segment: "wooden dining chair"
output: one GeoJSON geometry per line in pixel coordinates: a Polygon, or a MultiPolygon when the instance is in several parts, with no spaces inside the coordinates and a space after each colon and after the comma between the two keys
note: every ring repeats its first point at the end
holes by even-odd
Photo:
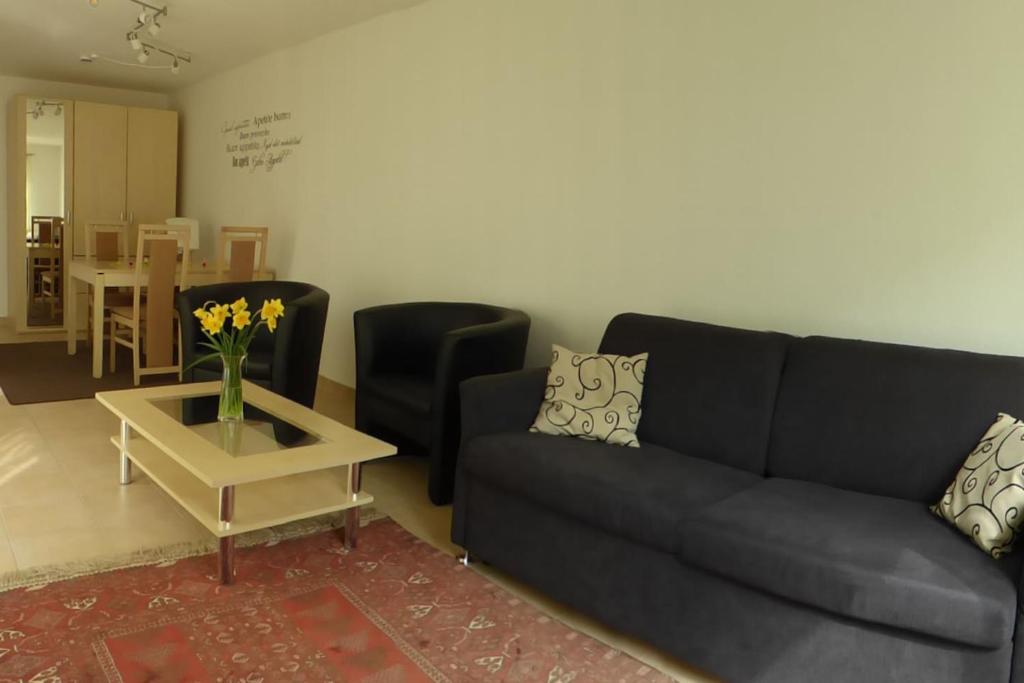
{"type": "MultiPolygon", "coordinates": [[[[128,224],[124,221],[91,221],[85,225],[85,258],[93,258],[102,262],[113,262],[127,256],[127,236],[128,224]]],[[[112,307],[132,306],[132,294],[128,291],[106,289],[104,294],[103,326],[105,330],[110,320],[109,312],[112,307]]],[[[90,285],[88,298],[87,329],[87,342],[92,344],[93,316],[93,298],[90,285]]]]}
{"type": "Polygon", "coordinates": [[[49,216],[32,216],[30,231],[27,240],[30,246],[39,246],[42,239],[49,231],[52,225],[53,217],[49,216]]]}
{"type": "Polygon", "coordinates": [[[87,258],[95,258],[99,261],[116,261],[127,254],[127,221],[94,221],[86,223],[85,232],[85,254],[87,258]]]}
{"type": "Polygon", "coordinates": [[[266,268],[266,258],[269,227],[233,227],[223,226],[220,231],[216,252],[216,276],[218,282],[243,282],[261,279],[266,268]]]}
{"type": "Polygon", "coordinates": [[[46,247],[50,250],[49,256],[41,260],[45,262],[45,269],[39,273],[39,285],[40,297],[43,303],[49,303],[50,318],[56,322],[56,314],[62,292],[62,280],[63,266],[61,256],[58,250],[62,243],[63,225],[63,219],[59,217],[53,217],[47,231],[41,231],[40,236],[41,246],[46,247]],[[42,240],[45,234],[45,242],[42,240]]]}
{"type": "Polygon", "coordinates": [[[169,225],[188,225],[191,231],[191,238],[192,242],[190,246],[194,250],[199,249],[199,223],[197,219],[185,217],[172,217],[166,219],[165,223],[169,225]]]}
{"type": "Polygon", "coordinates": [[[175,359],[175,341],[178,337],[175,328],[177,320],[174,303],[179,248],[182,253],[179,287],[186,290],[190,266],[190,226],[152,225],[139,225],[132,305],[112,308],[110,322],[110,372],[116,372],[116,346],[121,345],[132,349],[134,385],[139,386],[141,375],[177,373],[180,379],[182,370],[180,345],[175,359]],[[144,345],[145,366],[140,362],[144,345]],[[142,297],[143,288],[147,289],[145,302],[142,297]]]}
{"type": "Polygon", "coordinates": [[[42,275],[53,267],[53,225],[54,217],[48,216],[33,216],[27,245],[29,250],[29,279],[33,303],[42,297],[42,275]]]}

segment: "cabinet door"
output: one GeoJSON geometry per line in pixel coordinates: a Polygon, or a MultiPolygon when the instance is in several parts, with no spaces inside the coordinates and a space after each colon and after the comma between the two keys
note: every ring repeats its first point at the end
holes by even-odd
{"type": "Polygon", "coordinates": [[[74,116],[74,255],[85,255],[84,237],[86,222],[123,219],[126,207],[127,108],[120,106],[76,101],[74,116]]]}
{"type": "Polygon", "coordinates": [[[127,208],[131,224],[129,228],[129,244],[135,245],[138,224],[163,224],[165,220],[176,215],[177,165],[177,139],[178,123],[177,112],[173,111],[138,108],[128,108],[127,180],[127,208]]]}

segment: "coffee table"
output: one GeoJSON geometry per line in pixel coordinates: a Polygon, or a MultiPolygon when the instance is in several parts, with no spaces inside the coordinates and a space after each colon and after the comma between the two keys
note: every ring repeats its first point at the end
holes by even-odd
{"type": "Polygon", "coordinates": [[[361,486],[361,463],[396,454],[396,447],[359,432],[248,381],[243,381],[244,422],[222,423],[215,420],[219,381],[144,388],[96,393],[97,400],[121,419],[120,435],[110,439],[120,452],[120,484],[131,484],[133,466],[138,467],[219,539],[218,572],[221,583],[230,584],[234,578],[234,537],[238,534],[338,511],[346,510],[344,542],[349,549],[356,546],[360,507],[374,500],[361,486]]]}

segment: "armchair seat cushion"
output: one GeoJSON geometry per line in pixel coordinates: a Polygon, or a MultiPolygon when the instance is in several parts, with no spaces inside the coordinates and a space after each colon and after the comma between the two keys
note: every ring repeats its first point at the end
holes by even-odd
{"type": "Polygon", "coordinates": [[[432,378],[411,374],[389,373],[378,373],[364,377],[360,384],[360,389],[397,404],[420,415],[430,415],[434,391],[434,384],[432,378]]]}
{"type": "Polygon", "coordinates": [[[921,503],[837,489],[820,484],[784,479],[768,479],[679,522],[677,555],[683,562],[761,590],[841,615],[976,646],[992,648],[1005,647],[1013,638],[1017,601],[1016,578],[1020,561],[993,560],[957,531],[940,520],[921,503]]]}
{"type": "Polygon", "coordinates": [[[691,457],[654,445],[643,443],[636,449],[596,442],[525,432],[480,436],[467,443],[462,455],[467,471],[493,485],[523,496],[560,513],[594,525],[616,535],[669,552],[674,551],[674,528],[682,516],[756,484],[762,478],[749,472],[691,457]]]}

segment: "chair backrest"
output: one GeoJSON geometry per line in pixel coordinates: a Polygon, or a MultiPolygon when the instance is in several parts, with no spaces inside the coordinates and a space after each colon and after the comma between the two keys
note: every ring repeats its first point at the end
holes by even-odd
{"type": "Polygon", "coordinates": [[[47,216],[33,216],[31,223],[31,231],[29,240],[33,246],[47,246],[51,245],[53,237],[53,217],[47,216]]]}
{"type": "Polygon", "coordinates": [[[241,282],[261,279],[266,266],[266,257],[269,227],[231,227],[225,226],[221,228],[216,251],[216,272],[218,282],[241,282]]]}
{"type": "Polygon", "coordinates": [[[51,246],[58,246],[62,244],[62,238],[64,225],[64,221],[62,217],[53,217],[51,223],[51,246]]]}
{"type": "Polygon", "coordinates": [[[197,219],[185,217],[172,217],[165,220],[166,225],[187,225],[190,229],[190,247],[194,250],[199,248],[199,222],[197,219]]]}
{"type": "Polygon", "coordinates": [[[127,223],[123,221],[95,221],[86,223],[85,232],[85,253],[87,258],[95,257],[98,261],[115,261],[127,254],[127,223]]]}
{"type": "Polygon", "coordinates": [[[178,251],[182,250],[179,285],[182,290],[186,289],[190,267],[190,227],[186,225],[139,225],[133,298],[133,316],[140,328],[144,326],[147,339],[146,350],[146,367],[167,367],[173,364],[174,315],[175,282],[178,269],[177,257],[178,251]],[[147,290],[145,319],[140,321],[141,307],[141,291],[144,286],[147,290]]]}

